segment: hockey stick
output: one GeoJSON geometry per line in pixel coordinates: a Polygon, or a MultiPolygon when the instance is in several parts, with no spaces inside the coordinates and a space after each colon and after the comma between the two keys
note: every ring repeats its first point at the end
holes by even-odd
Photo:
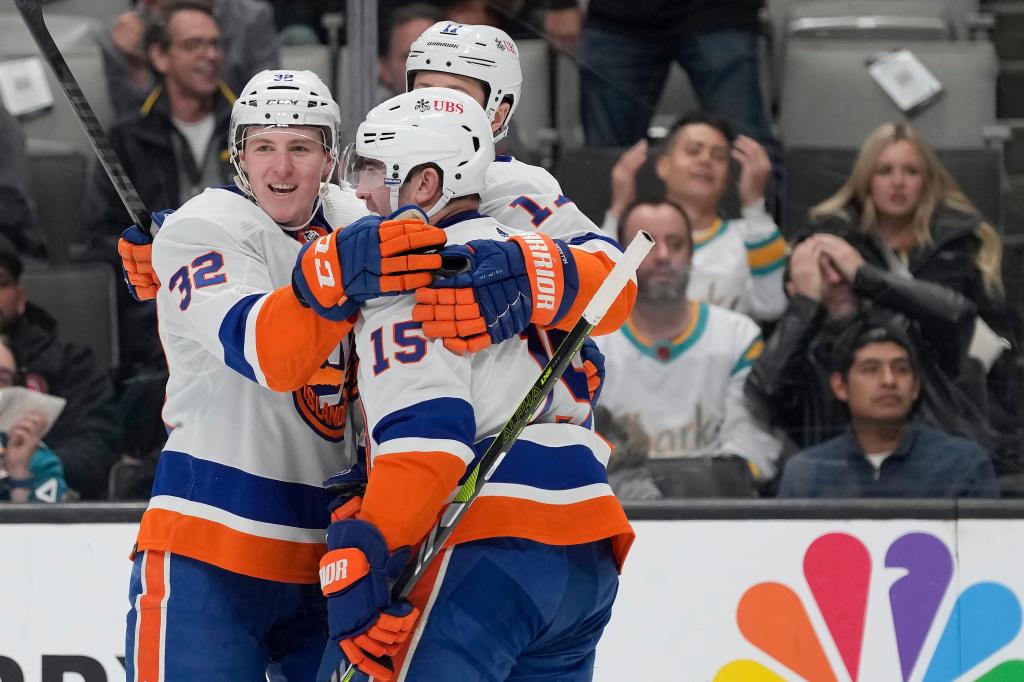
{"type": "MultiPolygon", "coordinates": [[[[647,232],[640,230],[586,307],[582,316],[568,333],[518,406],[484,453],[444,514],[422,545],[415,562],[411,562],[392,589],[392,598],[396,601],[406,599],[425,572],[430,563],[441,550],[480,491],[496,470],[540,405],[547,397],[588,336],[599,323],[641,262],[654,245],[654,240],[647,232]]],[[[350,665],[340,682],[350,682],[356,671],[355,666],[350,665]]],[[[392,668],[390,659],[382,658],[377,661],[387,667],[392,668]]]]}
{"type": "Polygon", "coordinates": [[[146,231],[151,232],[151,217],[111,145],[94,112],[50,34],[44,21],[39,0],[15,0],[16,6],[41,53],[49,64],[100,162],[132,220],[146,231]]]}

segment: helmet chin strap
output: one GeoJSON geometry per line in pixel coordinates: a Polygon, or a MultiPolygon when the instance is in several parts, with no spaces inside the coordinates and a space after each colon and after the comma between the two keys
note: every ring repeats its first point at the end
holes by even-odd
{"type": "MultiPolygon", "coordinates": [[[[430,209],[425,211],[427,217],[430,218],[432,217],[448,204],[451,198],[443,189],[436,203],[430,209]]],[[[406,205],[411,202],[400,202],[399,195],[401,185],[390,188],[389,199],[390,207],[393,213],[397,211],[402,206],[406,205]]]]}

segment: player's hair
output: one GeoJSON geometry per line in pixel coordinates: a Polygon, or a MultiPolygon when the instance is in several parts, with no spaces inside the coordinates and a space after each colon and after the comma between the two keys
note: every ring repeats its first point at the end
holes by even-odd
{"type": "Polygon", "coordinates": [[[393,31],[397,28],[407,23],[418,20],[425,20],[435,23],[445,20],[445,14],[436,6],[423,2],[415,2],[410,4],[401,6],[391,11],[379,25],[378,48],[378,56],[382,58],[386,56],[390,50],[393,31]]]}
{"type": "Polygon", "coordinates": [[[915,148],[924,166],[924,184],[920,201],[914,213],[912,224],[914,247],[931,243],[931,224],[935,211],[941,206],[977,216],[980,221],[975,233],[980,242],[975,262],[980,272],[987,295],[1003,296],[1003,285],[1001,276],[1002,242],[993,227],[982,219],[978,211],[964,194],[928,144],[911,126],[900,123],[885,123],[874,130],[864,141],[849,177],[836,193],[811,209],[810,216],[812,221],[835,217],[845,221],[852,220],[851,209],[859,215],[859,223],[855,226],[861,233],[870,234],[878,230],[877,210],[870,193],[871,182],[879,158],[885,148],[896,142],[905,140],[915,148]]]}
{"type": "Polygon", "coordinates": [[[645,200],[636,200],[629,205],[622,213],[619,219],[620,233],[625,227],[631,215],[636,208],[643,206],[648,206],[654,208],[664,205],[669,206],[677,211],[680,215],[685,226],[691,256],[693,249],[693,227],[692,222],[688,214],[682,206],[671,200],[664,198],[665,199],[645,200]]]}
{"type": "Polygon", "coordinates": [[[673,149],[682,129],[690,125],[703,124],[718,130],[726,139],[730,147],[735,140],[736,136],[734,129],[726,118],[703,110],[695,110],[682,115],[672,126],[666,139],[664,147],[666,151],[673,149]]]}
{"type": "Polygon", "coordinates": [[[207,15],[217,23],[209,3],[205,3],[198,0],[175,0],[153,14],[147,24],[144,35],[144,51],[148,53],[149,47],[156,45],[165,51],[170,48],[171,38],[169,25],[173,15],[181,11],[196,11],[207,15]]]}

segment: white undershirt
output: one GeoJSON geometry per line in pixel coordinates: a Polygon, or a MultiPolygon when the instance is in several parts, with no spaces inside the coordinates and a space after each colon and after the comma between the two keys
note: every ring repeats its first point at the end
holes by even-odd
{"type": "Polygon", "coordinates": [[[881,453],[870,453],[865,455],[874,468],[876,472],[878,472],[884,460],[890,456],[893,452],[893,450],[889,450],[881,453]]]}
{"type": "Polygon", "coordinates": [[[214,117],[211,113],[191,124],[172,117],[173,124],[186,140],[189,146],[194,161],[197,167],[202,167],[204,159],[215,125],[214,117]]]}

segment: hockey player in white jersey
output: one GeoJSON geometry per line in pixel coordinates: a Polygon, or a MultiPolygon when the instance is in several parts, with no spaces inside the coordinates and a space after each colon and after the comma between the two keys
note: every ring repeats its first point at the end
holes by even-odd
{"type": "MultiPolygon", "coordinates": [[[[758,325],[745,315],[689,297],[687,285],[693,244],[687,215],[680,207],[666,200],[632,205],[623,214],[623,236],[635,234],[641,226],[650,230],[657,244],[637,272],[641,292],[629,321],[618,331],[600,339],[608,373],[601,403],[616,417],[634,415],[650,439],[648,458],[668,458],[721,454],[741,455],[748,461],[755,478],[764,481],[774,476],[781,445],[744,395],[744,381],[764,345],[758,325]]],[[[615,485],[640,491],[644,472],[620,471],[612,477],[615,485]]]]}
{"type": "Polygon", "coordinates": [[[163,418],[171,431],[159,461],[151,500],[141,522],[134,554],[126,644],[126,679],[150,682],[229,682],[263,679],[272,661],[290,682],[314,680],[327,639],[325,603],[318,587],[318,564],[330,518],[322,482],[346,462],[344,433],[347,404],[345,370],[350,358],[343,344],[361,302],[388,291],[402,291],[431,282],[429,269],[441,266],[440,256],[412,252],[445,243],[444,231],[420,223],[369,219],[336,233],[323,211],[322,198],[338,156],[339,108],[320,79],[309,71],[264,71],[252,79],[233,106],[229,143],[240,185],[206,190],[166,218],[153,246],[152,264],[161,283],[156,300],[169,373],[163,418]],[[333,306],[312,308],[293,289],[293,271],[313,271],[333,293],[333,306]],[[321,249],[300,251],[313,238],[321,249]]]}
{"type": "MultiPolygon", "coordinates": [[[[493,149],[486,114],[471,98],[453,90],[437,88],[399,95],[371,111],[356,135],[364,173],[387,178],[367,199],[380,214],[410,202],[423,206],[430,223],[444,228],[450,245],[441,253],[467,256],[473,265],[467,276],[486,280],[498,299],[513,295],[531,302],[533,322],[523,335],[475,354],[457,355],[423,336],[413,296],[399,296],[365,304],[356,327],[360,393],[368,437],[369,481],[356,516],[332,523],[321,574],[332,634],[351,661],[375,678],[417,681],[535,679],[590,680],[596,643],[610,615],[621,565],[633,535],[603,471],[609,449],[589,427],[590,405],[584,378],[572,368],[488,482],[452,536],[452,546],[437,558],[406,604],[390,600],[390,585],[408,561],[411,548],[421,542],[477,458],[511,413],[510,397],[524,394],[545,362],[552,342],[541,328],[571,325],[581,312],[576,302],[588,299],[601,281],[587,262],[603,263],[616,244],[584,233],[574,247],[540,233],[514,231],[477,211],[493,149]],[[385,653],[395,657],[393,674],[373,658],[385,653]],[[512,265],[526,259],[525,270],[512,265]]],[[[629,285],[598,331],[613,330],[628,313],[635,285],[629,285]]]]}

